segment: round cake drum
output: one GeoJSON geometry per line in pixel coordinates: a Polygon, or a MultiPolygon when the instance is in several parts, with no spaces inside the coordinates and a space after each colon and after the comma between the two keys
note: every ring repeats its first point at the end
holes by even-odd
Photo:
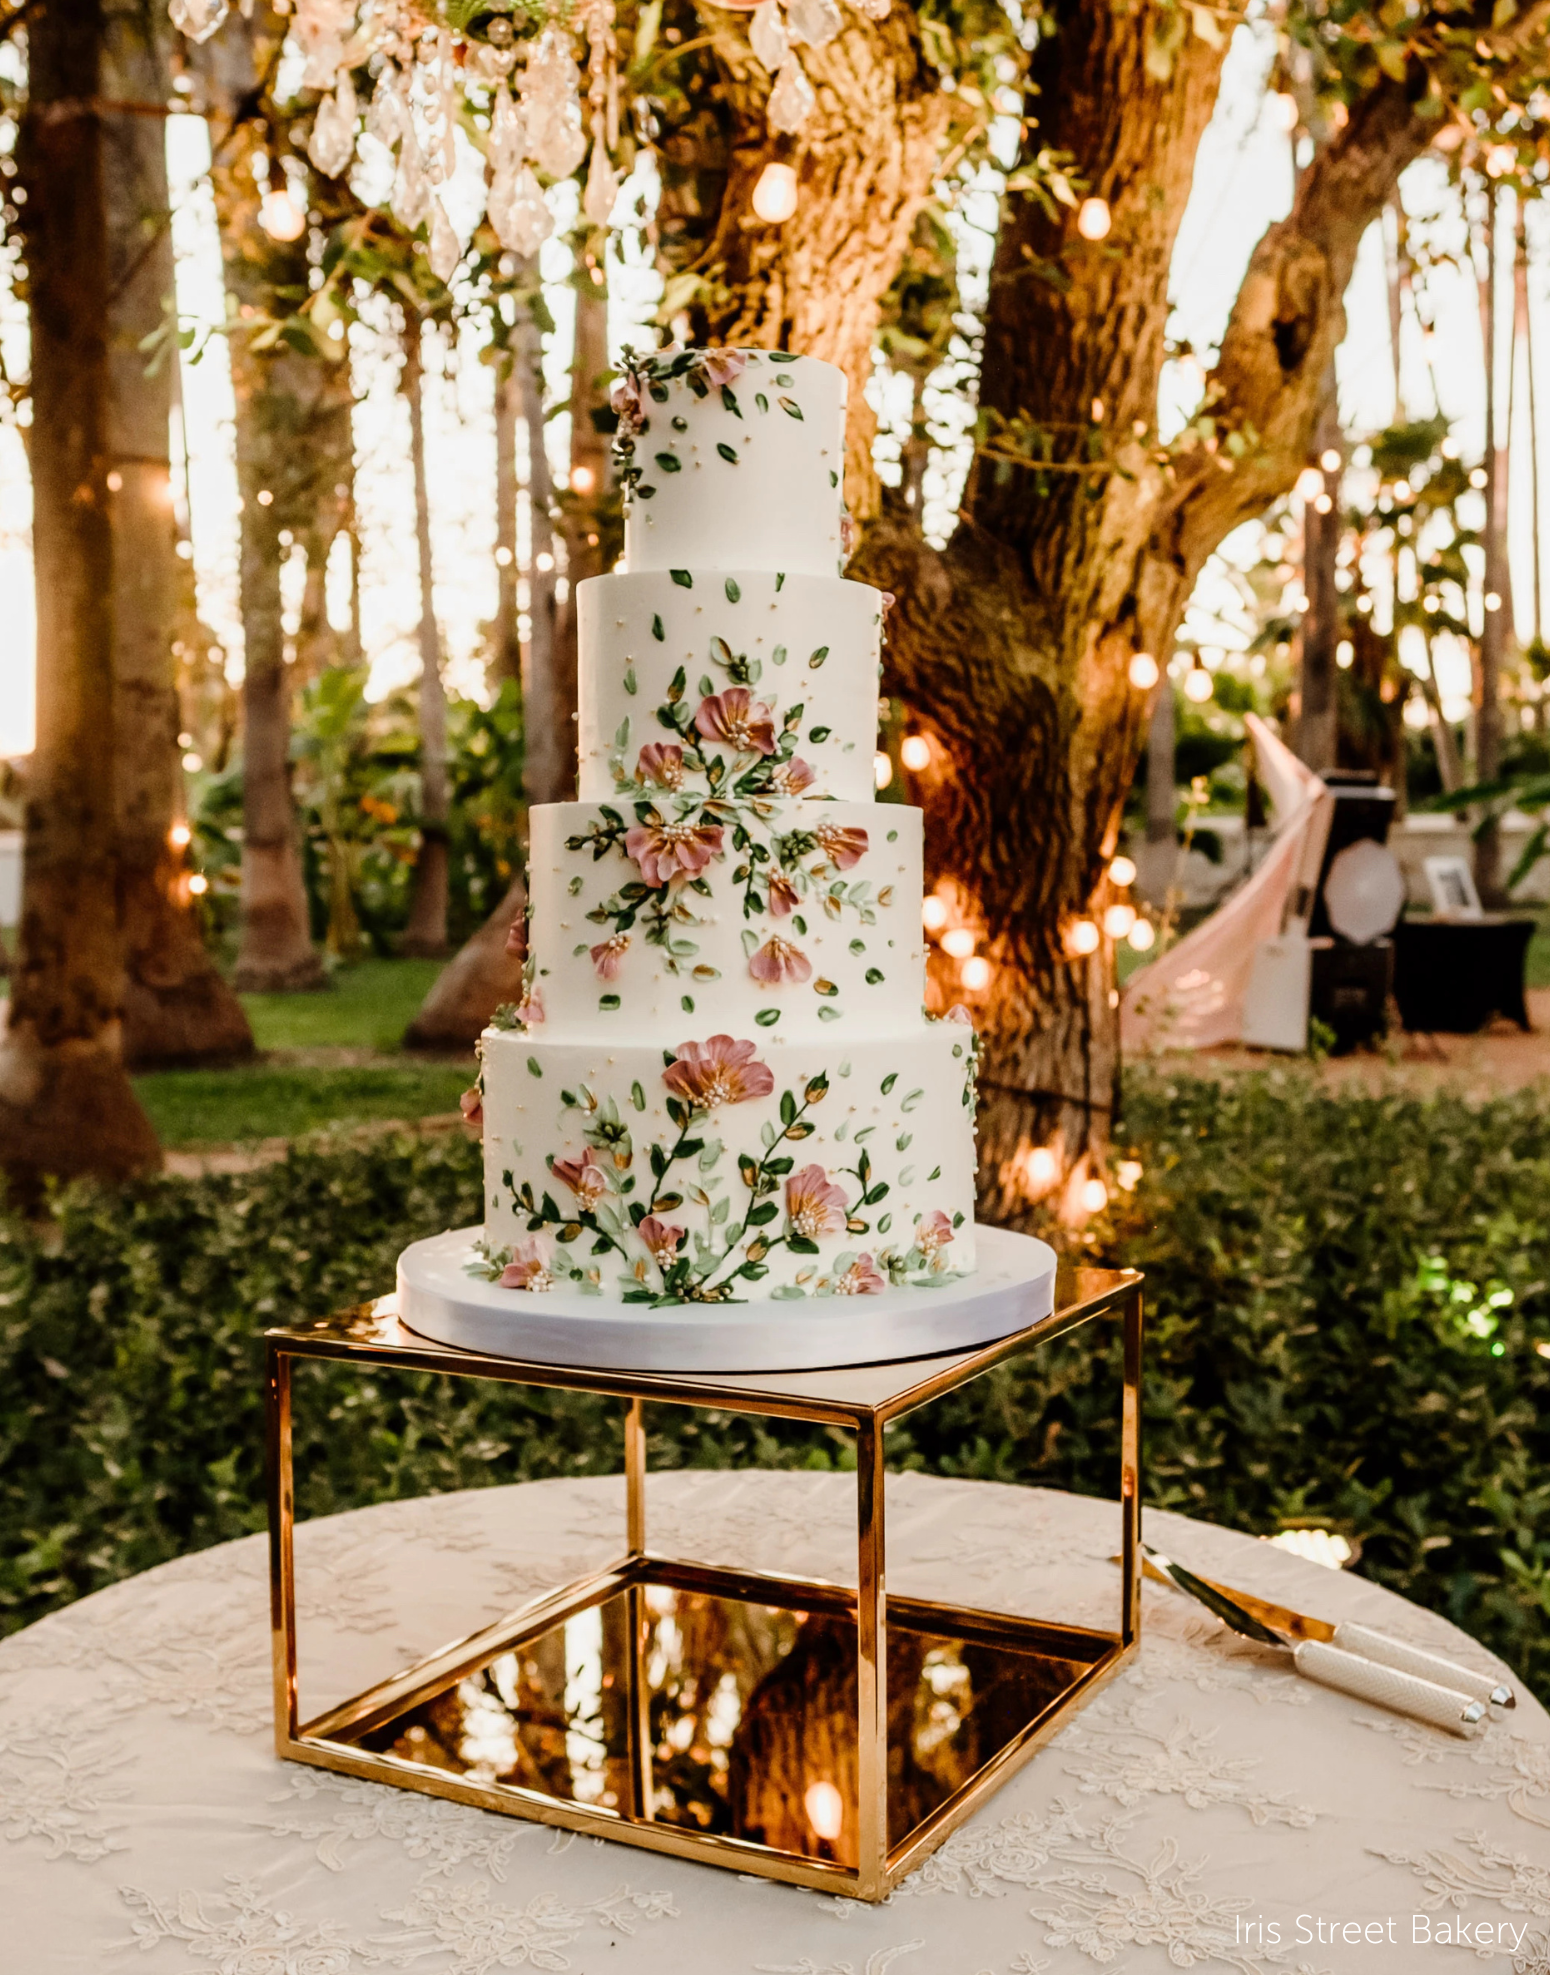
{"type": "Polygon", "coordinates": [[[544,1293],[509,1290],[467,1272],[483,1230],[456,1230],[412,1244],[398,1259],[398,1288],[402,1321],[419,1335],[472,1352],[567,1367],[668,1372],[751,1373],[825,1369],[962,1352],[1010,1336],[1052,1312],[1056,1254],[1039,1239],[981,1226],[974,1274],[935,1288],[894,1288],[875,1295],[652,1307],[568,1291],[544,1293]]]}

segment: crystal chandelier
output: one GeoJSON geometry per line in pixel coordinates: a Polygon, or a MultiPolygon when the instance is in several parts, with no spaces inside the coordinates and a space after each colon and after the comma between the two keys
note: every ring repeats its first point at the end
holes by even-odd
{"type": "MultiPolygon", "coordinates": [[[[587,167],[581,207],[589,224],[608,227],[620,186],[613,159],[618,149],[620,112],[614,0],[288,0],[275,0],[306,63],[300,86],[323,92],[307,147],[310,160],[326,176],[339,177],[348,169],[363,131],[394,153],[390,211],[411,232],[426,224],[428,262],[440,280],[451,279],[462,247],[445,211],[440,191],[457,167],[454,136],[461,99],[472,95],[489,114],[486,210],[503,248],[530,256],[554,230],[555,220],[536,172],[561,181],[587,167]],[[368,65],[375,78],[369,98],[358,96],[352,75],[368,65]]],[[[752,50],[773,80],[767,110],[771,130],[789,136],[801,132],[816,108],[817,98],[797,52],[802,45],[817,49],[838,36],[845,23],[836,0],[722,0],[748,15],[752,50]]],[[[218,31],[233,0],[169,0],[173,25],[197,43],[218,31]]],[[[857,12],[874,21],[887,15],[892,0],[850,0],[857,12]]]]}

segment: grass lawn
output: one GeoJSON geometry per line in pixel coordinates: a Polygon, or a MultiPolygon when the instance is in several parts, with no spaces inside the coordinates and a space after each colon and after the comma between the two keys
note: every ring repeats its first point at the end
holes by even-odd
{"type": "Polygon", "coordinates": [[[217,1070],[163,1071],[135,1078],[135,1087],[164,1147],[174,1149],[296,1135],[328,1125],[387,1120],[410,1120],[457,1111],[459,1094],[472,1082],[473,1064],[404,1061],[342,1068],[254,1065],[217,1070]]]}
{"type": "Polygon", "coordinates": [[[369,959],[337,972],[329,989],[311,993],[242,996],[260,1052],[282,1057],[294,1052],[355,1050],[394,1060],[351,1064],[274,1061],[225,1069],[193,1069],[151,1073],[135,1079],[137,1091],[164,1145],[173,1149],[297,1135],[326,1125],[414,1119],[456,1111],[459,1094],[472,1080],[473,1062],[424,1061],[397,1054],[401,1037],[440,969],[436,960],[369,959]]]}

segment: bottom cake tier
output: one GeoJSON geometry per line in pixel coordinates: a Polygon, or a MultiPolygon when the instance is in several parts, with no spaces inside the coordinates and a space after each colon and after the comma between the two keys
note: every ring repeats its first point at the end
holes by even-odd
{"type": "Polygon", "coordinates": [[[959,1021],[926,1022],[908,1033],[849,1042],[709,1037],[666,1050],[650,1045],[548,1041],[538,1032],[487,1030],[481,1045],[488,1274],[515,1290],[546,1290],[568,1283],[580,1294],[611,1292],[641,1302],[699,1302],[878,1293],[889,1287],[937,1286],[974,1270],[974,1033],[959,1021]]]}

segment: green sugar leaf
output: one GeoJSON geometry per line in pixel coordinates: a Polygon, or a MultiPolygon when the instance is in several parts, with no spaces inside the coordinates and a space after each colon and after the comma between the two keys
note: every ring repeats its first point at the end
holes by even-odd
{"type": "Polygon", "coordinates": [[[725,442],[717,442],[716,450],[721,457],[730,463],[736,464],[740,463],[739,456],[734,447],[725,442]]]}
{"type": "Polygon", "coordinates": [[[540,1065],[535,1057],[529,1056],[527,1060],[527,1067],[530,1074],[536,1078],[541,1078],[542,1072],[540,1065]]]}
{"type": "Polygon", "coordinates": [[[742,415],[736,397],[730,386],[725,385],[721,386],[721,397],[724,407],[740,419],[742,415]]]}
{"type": "Polygon", "coordinates": [[[791,417],[799,421],[803,421],[803,414],[800,407],[794,399],[782,396],[779,400],[782,409],[791,417]]]}
{"type": "Polygon", "coordinates": [[[682,462],[672,453],[663,451],[655,454],[655,462],[659,469],[665,473],[676,473],[682,471],[682,462]]]}
{"type": "Polygon", "coordinates": [[[603,1011],[617,1011],[621,1005],[621,997],[615,993],[600,995],[599,1002],[599,1008],[603,1011]]]}
{"type": "Polygon", "coordinates": [[[725,582],[725,593],[729,602],[736,603],[740,601],[741,595],[740,587],[733,578],[728,577],[725,582]]]}
{"type": "Polygon", "coordinates": [[[941,1167],[937,1165],[928,1176],[928,1183],[934,1182],[940,1178],[941,1174],[941,1167]]]}
{"type": "Polygon", "coordinates": [[[778,645],[772,653],[772,663],[776,665],[784,665],[787,658],[787,648],[783,645],[778,645]]]}
{"type": "Polygon", "coordinates": [[[783,587],[786,577],[784,572],[777,572],[775,582],[775,589],[778,594],[783,587]]]}
{"type": "Polygon", "coordinates": [[[876,985],[882,982],[885,978],[882,970],[874,967],[866,970],[865,979],[868,984],[876,985]]]}
{"type": "Polygon", "coordinates": [[[811,729],[809,735],[809,740],[815,744],[820,744],[830,738],[832,731],[832,727],[819,725],[811,729]]]}
{"type": "Polygon", "coordinates": [[[686,570],[673,569],[669,573],[674,584],[687,589],[693,589],[693,579],[691,573],[686,570]]]}
{"type": "Polygon", "coordinates": [[[624,689],[628,695],[633,696],[638,693],[638,685],[636,675],[633,666],[626,669],[623,681],[624,689]]]}
{"type": "Polygon", "coordinates": [[[917,1088],[909,1093],[901,1102],[900,1110],[907,1113],[912,1111],[925,1094],[923,1088],[917,1088]]]}
{"type": "Polygon", "coordinates": [[[849,952],[854,956],[859,957],[865,953],[865,942],[859,938],[854,938],[849,943],[849,952]]]}
{"type": "Polygon", "coordinates": [[[883,1080],[880,1087],[882,1094],[886,1095],[890,1093],[897,1082],[899,1073],[895,1072],[887,1075],[883,1080]]]}
{"type": "Polygon", "coordinates": [[[652,637],[659,642],[665,642],[665,632],[661,616],[654,613],[652,621],[652,637]]]}
{"type": "Polygon", "coordinates": [[[839,477],[837,472],[831,469],[829,475],[831,488],[837,488],[839,484],[839,477]]]}
{"type": "Polygon", "coordinates": [[[826,1003],[818,1009],[818,1018],[822,1021],[835,1021],[841,1019],[843,1011],[832,1005],[826,1003]]]}
{"type": "Polygon", "coordinates": [[[646,1108],[646,1100],[642,1084],[637,1080],[632,1083],[630,1096],[633,1105],[637,1112],[643,1113],[646,1108]]]}
{"type": "Polygon", "coordinates": [[[770,1027],[777,1023],[780,1018],[780,1008],[767,1008],[756,1012],[754,1019],[759,1026],[770,1027]]]}
{"type": "Polygon", "coordinates": [[[633,491],[636,498],[649,499],[653,497],[656,490],[653,485],[642,483],[636,486],[633,491]]]}
{"type": "Polygon", "coordinates": [[[692,996],[686,994],[681,997],[681,1006],[683,1011],[691,1014],[695,1012],[695,1004],[692,996]]]}
{"type": "Polygon", "coordinates": [[[808,662],[809,669],[819,669],[828,657],[830,648],[826,646],[822,646],[813,652],[808,662]]]}
{"type": "Polygon", "coordinates": [[[769,409],[769,402],[767,396],[762,393],[756,393],[755,402],[758,408],[761,413],[767,413],[769,409]]]}
{"type": "MultiPolygon", "coordinates": [[[[789,375],[785,375],[777,374],[775,380],[778,386],[789,388],[794,388],[794,378],[789,375]]],[[[782,360],[777,357],[777,361],[782,360]]]]}

